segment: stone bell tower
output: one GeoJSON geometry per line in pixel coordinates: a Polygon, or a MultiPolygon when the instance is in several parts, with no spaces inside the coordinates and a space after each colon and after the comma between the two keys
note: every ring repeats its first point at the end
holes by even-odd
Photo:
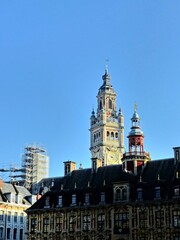
{"type": "Polygon", "coordinates": [[[90,120],[90,145],[91,157],[94,158],[101,159],[103,165],[117,164],[121,163],[122,156],[124,152],[124,117],[121,108],[117,114],[116,105],[116,94],[110,82],[110,76],[106,67],[104,76],[102,76],[103,82],[102,86],[99,89],[97,97],[97,112],[92,111],[92,114],[90,120]]]}

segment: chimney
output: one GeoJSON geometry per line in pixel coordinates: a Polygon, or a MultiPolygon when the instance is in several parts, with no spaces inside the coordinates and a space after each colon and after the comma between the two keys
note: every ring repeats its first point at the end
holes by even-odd
{"type": "Polygon", "coordinates": [[[180,161],[180,147],[175,147],[173,148],[174,150],[174,163],[178,163],[176,162],[180,161]]]}
{"type": "Polygon", "coordinates": [[[75,170],[76,170],[76,162],[70,161],[71,160],[64,162],[64,174],[65,176],[75,170]]]}
{"type": "Polygon", "coordinates": [[[102,160],[97,158],[92,158],[92,172],[94,173],[98,171],[96,170],[100,167],[102,167],[102,160]]]}

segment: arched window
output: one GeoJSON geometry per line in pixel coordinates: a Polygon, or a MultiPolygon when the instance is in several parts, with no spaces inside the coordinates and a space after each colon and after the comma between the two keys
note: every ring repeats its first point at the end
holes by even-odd
{"type": "Polygon", "coordinates": [[[101,111],[102,108],[102,101],[100,99],[99,107],[101,111]]]}
{"type": "Polygon", "coordinates": [[[111,139],[114,139],[114,132],[111,132],[111,139]]]}
{"type": "Polygon", "coordinates": [[[122,200],[127,200],[127,188],[123,188],[122,191],[122,200]]]}
{"type": "Polygon", "coordinates": [[[121,189],[120,188],[116,188],[115,195],[115,201],[120,201],[121,199],[121,189]]]}
{"type": "Polygon", "coordinates": [[[128,187],[124,185],[125,186],[116,186],[114,190],[114,199],[116,202],[121,201],[127,201],[128,199],[128,187]]]}
{"type": "Polygon", "coordinates": [[[109,109],[112,109],[112,101],[113,100],[109,99],[109,109]]]}
{"type": "Polygon", "coordinates": [[[115,136],[115,138],[118,139],[118,133],[116,131],[115,136]]]}
{"type": "Polygon", "coordinates": [[[107,136],[108,138],[110,134],[108,130],[107,132],[107,136]]]}

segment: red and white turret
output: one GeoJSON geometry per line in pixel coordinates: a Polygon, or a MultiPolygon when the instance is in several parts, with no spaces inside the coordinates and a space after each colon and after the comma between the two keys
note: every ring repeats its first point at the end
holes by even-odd
{"type": "Polygon", "coordinates": [[[137,107],[135,104],[133,115],[131,119],[132,123],[131,131],[130,131],[128,136],[129,142],[129,151],[124,154],[122,159],[124,171],[125,170],[129,171],[135,174],[137,174],[145,163],[150,160],[150,154],[145,152],[144,149],[144,135],[142,129],[141,131],[140,122],[140,118],[137,112],[137,107]]]}

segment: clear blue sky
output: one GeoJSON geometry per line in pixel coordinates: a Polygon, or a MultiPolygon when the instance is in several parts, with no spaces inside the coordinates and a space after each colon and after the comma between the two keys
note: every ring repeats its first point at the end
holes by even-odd
{"type": "Polygon", "coordinates": [[[6,166],[11,163],[21,164],[21,156],[24,146],[29,143],[39,143],[45,146],[50,157],[50,176],[58,176],[63,174],[63,161],[70,160],[76,161],[78,166],[81,162],[84,168],[91,166],[89,147],[90,143],[89,123],[92,107],[96,108],[96,95],[102,82],[101,78],[105,68],[105,59],[109,58],[109,72],[111,76],[111,82],[118,95],[117,100],[117,105],[122,107],[125,118],[125,134],[127,135],[131,127],[130,119],[132,115],[134,102],[138,104],[138,112],[141,118],[141,125],[145,135],[145,149],[150,152],[153,159],[173,157],[172,147],[180,145],[180,59],[180,1],[154,0],[116,0],[111,1],[105,0],[73,0],[69,1],[52,0],[25,0],[13,1],[1,0],[0,5],[0,154],[0,166],[6,166]]]}

